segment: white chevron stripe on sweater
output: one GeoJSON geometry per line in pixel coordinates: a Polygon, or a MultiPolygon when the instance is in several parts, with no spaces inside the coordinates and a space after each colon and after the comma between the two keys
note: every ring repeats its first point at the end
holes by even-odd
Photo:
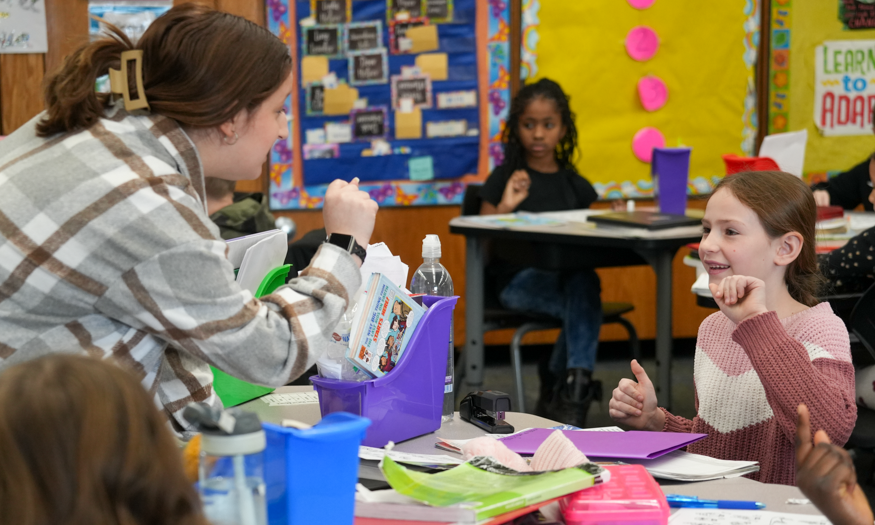
{"type": "Polygon", "coordinates": [[[722,434],[737,430],[766,421],[773,416],[773,412],[767,400],[764,388],[754,369],[737,376],[729,376],[715,364],[707,354],[697,347],[695,360],[694,375],[699,404],[698,411],[699,418],[722,434]]]}

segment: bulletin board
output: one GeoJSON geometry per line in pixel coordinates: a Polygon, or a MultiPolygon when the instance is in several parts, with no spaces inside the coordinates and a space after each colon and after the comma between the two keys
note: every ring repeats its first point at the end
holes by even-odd
{"type": "Polygon", "coordinates": [[[692,148],[688,193],[693,194],[709,193],[725,171],[721,156],[727,153],[752,154],[757,130],[756,113],[755,72],[761,0],[733,0],[692,4],[683,0],[617,0],[609,2],[565,2],[541,0],[523,1],[523,78],[553,78],[570,96],[571,109],[576,113],[579,148],[576,167],[594,186],[602,198],[645,197],[653,194],[649,163],[636,157],[632,142],[640,131],[652,128],[661,133],[666,147],[686,146],[692,148]],[[639,80],[658,78],[667,90],[667,98],[659,108],[646,110],[638,91],[639,80]],[[652,56],[633,58],[626,47],[627,39],[643,27],[653,32],[656,47],[652,56]]]}
{"type": "Polygon", "coordinates": [[[849,169],[863,160],[875,150],[875,136],[872,132],[871,116],[875,99],[875,4],[853,0],[823,0],[815,2],[804,2],[797,0],[772,0],[769,69],[769,134],[808,129],[808,138],[804,167],[805,174],[812,182],[825,178],[830,174],[849,169]]]}
{"type": "Polygon", "coordinates": [[[296,1],[268,0],[269,27],[290,46],[295,66],[296,87],[288,103],[291,133],[288,141],[278,142],[270,157],[270,193],[272,209],[320,208],[327,184],[336,178],[348,180],[359,176],[361,187],[383,206],[460,204],[465,182],[484,180],[494,160],[495,146],[508,104],[507,83],[499,90],[501,67],[507,72],[507,26],[496,23],[508,11],[476,0],[302,0],[296,1]],[[419,33],[436,35],[436,42],[404,38],[411,27],[433,26],[419,33]]]}

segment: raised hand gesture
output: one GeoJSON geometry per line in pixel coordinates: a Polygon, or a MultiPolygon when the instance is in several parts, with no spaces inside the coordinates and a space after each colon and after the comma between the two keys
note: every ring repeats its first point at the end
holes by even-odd
{"type": "Polygon", "coordinates": [[[724,278],[719,284],[710,283],[709,287],[716,302],[723,313],[736,325],[747,319],[768,311],[766,304],[765,284],[762,280],[752,277],[735,275],[724,278]]]}
{"type": "Polygon", "coordinates": [[[522,169],[514,172],[509,179],[506,185],[500,202],[497,209],[501,213],[511,213],[518,207],[520,203],[528,197],[531,180],[526,170],[522,169]]]}
{"type": "Polygon", "coordinates": [[[873,524],[873,513],[865,495],[857,482],[855,468],[847,451],[840,447],[831,444],[828,435],[822,430],[817,431],[812,444],[809,410],[803,403],[796,408],[798,415],[796,441],[797,486],[833,524],[873,524]]]}

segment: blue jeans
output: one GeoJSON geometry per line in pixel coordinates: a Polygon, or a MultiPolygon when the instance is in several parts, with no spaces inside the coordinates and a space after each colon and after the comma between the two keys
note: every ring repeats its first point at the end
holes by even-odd
{"type": "Polygon", "coordinates": [[[500,293],[499,299],[504,309],[543,314],[562,319],[563,327],[557,340],[550,361],[550,371],[561,376],[565,370],[572,368],[582,368],[592,371],[595,365],[602,315],[599,277],[593,269],[586,269],[573,272],[556,272],[527,268],[517,273],[500,293]]]}

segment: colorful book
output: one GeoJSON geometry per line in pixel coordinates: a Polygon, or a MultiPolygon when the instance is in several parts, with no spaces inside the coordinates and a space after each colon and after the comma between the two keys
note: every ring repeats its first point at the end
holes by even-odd
{"type": "Polygon", "coordinates": [[[384,276],[378,273],[373,273],[369,281],[365,298],[365,304],[361,311],[355,334],[350,336],[350,348],[347,358],[352,364],[372,377],[379,378],[390,372],[402,358],[419,321],[425,313],[425,309],[384,276]]]}

